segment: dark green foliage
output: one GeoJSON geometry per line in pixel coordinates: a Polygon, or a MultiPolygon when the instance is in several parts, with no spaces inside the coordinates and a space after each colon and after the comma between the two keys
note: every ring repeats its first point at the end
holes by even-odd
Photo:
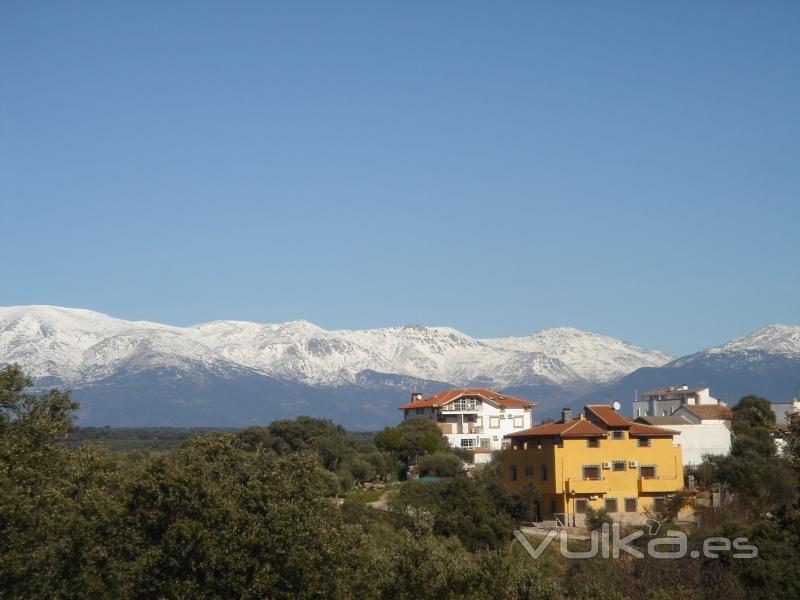
{"type": "Polygon", "coordinates": [[[613,523],[613,519],[608,514],[604,508],[596,509],[588,506],[585,516],[585,523],[587,528],[591,531],[600,530],[603,524],[608,524],[609,526],[613,523]]]}
{"type": "Polygon", "coordinates": [[[510,515],[499,511],[488,492],[475,480],[464,476],[460,476],[433,482],[422,482],[412,481],[405,484],[399,490],[389,501],[392,510],[402,514],[408,514],[421,523],[430,520],[433,532],[439,535],[458,537],[467,548],[473,549],[498,547],[511,538],[512,522],[510,515]]]}
{"type": "Polygon", "coordinates": [[[769,401],[763,398],[755,396],[745,396],[733,409],[733,418],[732,423],[734,434],[734,445],[733,452],[740,455],[748,453],[754,453],[769,457],[774,456],[777,451],[773,440],[773,433],[775,426],[775,416],[771,409],[769,401]]]}
{"type": "Polygon", "coordinates": [[[311,452],[319,456],[325,469],[337,475],[341,491],[349,490],[356,482],[386,481],[393,478],[399,470],[399,466],[391,454],[377,451],[375,447],[368,444],[369,437],[364,434],[354,435],[329,420],[301,416],[294,420],[283,420],[275,421],[266,427],[250,427],[236,434],[248,451],[267,451],[283,456],[302,451],[311,452]]]}
{"type": "Polygon", "coordinates": [[[800,413],[795,413],[787,415],[787,430],[784,437],[785,443],[784,453],[786,457],[794,467],[796,469],[800,469],[800,413]]]}
{"type": "Polygon", "coordinates": [[[377,448],[392,453],[407,465],[414,465],[421,456],[445,450],[444,439],[439,428],[432,420],[422,417],[416,417],[404,421],[396,427],[388,427],[375,435],[375,444],[377,448]]]}
{"type": "Polygon", "coordinates": [[[429,475],[443,477],[452,477],[463,472],[463,462],[461,458],[454,453],[442,452],[438,452],[420,458],[417,465],[421,476],[429,475]]]}
{"type": "Polygon", "coordinates": [[[118,451],[151,450],[163,450],[175,448],[190,438],[222,430],[207,428],[154,427],[143,428],[82,427],[72,428],[65,441],[66,446],[76,446],[87,443],[98,443],[112,450],[118,451]]]}
{"type": "Polygon", "coordinates": [[[792,506],[787,506],[763,518],[747,522],[739,520],[729,523],[720,530],[719,534],[733,539],[741,537],[745,537],[758,548],[758,557],[754,559],[740,560],[732,558],[732,552],[722,553],[721,560],[723,565],[737,576],[749,593],[749,598],[800,598],[800,562],[797,557],[800,550],[800,512],[796,503],[792,506]]]}
{"type": "MultiPolygon", "coordinates": [[[[800,525],[794,471],[778,458],[744,443],[735,453],[736,462],[712,464],[703,468],[710,480],[725,475],[738,497],[749,497],[743,486],[755,483],[769,489],[749,495],[769,503],[770,509],[736,514],[718,532],[733,537],[747,537],[760,548],[757,560],[736,560],[724,553],[719,560],[587,560],[556,564],[530,559],[510,537],[515,521],[525,518],[538,494],[532,486],[508,494],[496,462],[478,470],[474,479],[461,474],[432,483],[396,484],[390,510],[376,510],[359,502],[337,501],[343,477],[375,477],[396,467],[396,455],[371,447],[364,437],[355,438],[330,422],[306,420],[237,432],[208,432],[190,437],[178,449],[142,455],[125,455],[94,444],[64,445],[75,405],[64,392],[26,393],[30,381],[15,366],[0,370],[0,598],[280,598],[388,598],[393,599],[460,598],[715,598],[790,598],[800,595],[800,525]],[[766,480],[786,473],[753,474],[763,469],[786,468],[791,476],[780,484],[766,480]],[[793,501],[782,502],[778,489],[793,501]]],[[[415,423],[400,431],[401,451],[412,450],[432,464],[455,459],[430,437],[431,428],[415,423]]],[[[739,435],[759,438],[757,407],[738,418],[739,435]]]]}
{"type": "Polygon", "coordinates": [[[738,506],[751,514],[764,513],[792,502],[797,492],[797,477],[787,460],[776,457],[776,449],[773,437],[775,418],[767,400],[754,396],[745,396],[733,409],[733,422],[734,444],[730,455],[712,457],[696,471],[705,484],[718,483],[734,493],[738,506]]]}

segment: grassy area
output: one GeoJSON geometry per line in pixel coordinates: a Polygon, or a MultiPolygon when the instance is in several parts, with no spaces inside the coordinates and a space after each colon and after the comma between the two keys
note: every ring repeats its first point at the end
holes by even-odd
{"type": "Polygon", "coordinates": [[[355,489],[347,492],[343,494],[343,498],[349,500],[362,503],[369,503],[378,501],[389,491],[395,488],[397,484],[383,488],[373,488],[365,490],[355,489]]]}

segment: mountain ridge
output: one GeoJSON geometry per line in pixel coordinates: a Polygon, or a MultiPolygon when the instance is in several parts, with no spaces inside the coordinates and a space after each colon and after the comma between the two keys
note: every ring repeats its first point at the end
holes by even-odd
{"type": "Polygon", "coordinates": [[[430,393],[453,386],[489,387],[537,401],[537,419],[555,415],[560,408],[573,402],[623,400],[648,386],[679,384],[705,385],[711,382],[715,394],[727,399],[743,390],[749,393],[784,391],[795,373],[800,372],[800,326],[772,324],[689,356],[676,358],[595,333],[568,327],[546,329],[524,336],[477,339],[447,326],[406,325],[362,330],[327,330],[303,319],[271,324],[221,319],[183,328],[149,321],[128,321],[86,309],[36,305],[0,308],[0,364],[18,362],[42,386],[70,387],[81,404],[80,423],[128,425],[244,425],[301,414],[334,418],[353,428],[372,428],[398,421],[397,405],[411,392],[430,393]]]}
{"type": "Polygon", "coordinates": [[[0,361],[18,361],[37,376],[56,376],[68,383],[82,383],[103,375],[109,366],[124,361],[144,360],[147,354],[185,356],[203,362],[223,361],[248,367],[269,375],[313,385],[341,385],[354,383],[359,372],[368,370],[465,385],[478,381],[498,387],[544,381],[558,385],[607,383],[637,367],[665,364],[671,357],[664,353],[642,349],[609,337],[572,328],[555,328],[538,331],[528,336],[479,340],[450,327],[411,325],[359,330],[326,330],[308,321],[298,320],[274,324],[219,320],[183,328],[149,321],[128,321],[85,309],[38,305],[0,308],[0,361]]]}

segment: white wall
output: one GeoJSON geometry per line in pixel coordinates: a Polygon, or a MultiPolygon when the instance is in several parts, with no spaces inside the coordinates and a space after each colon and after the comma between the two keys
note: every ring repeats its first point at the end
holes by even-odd
{"type": "Polygon", "coordinates": [[[703,462],[703,456],[707,454],[714,455],[729,455],[731,448],[731,433],[723,422],[715,423],[690,424],[682,425],[670,425],[666,428],[681,432],[673,438],[673,444],[682,446],[684,465],[697,465],[703,462]]]}
{"type": "Polygon", "coordinates": [[[786,425],[787,421],[786,417],[788,412],[789,413],[797,412],[800,408],[800,402],[796,398],[793,402],[787,403],[771,403],[771,407],[776,417],[776,425],[786,425]]]}

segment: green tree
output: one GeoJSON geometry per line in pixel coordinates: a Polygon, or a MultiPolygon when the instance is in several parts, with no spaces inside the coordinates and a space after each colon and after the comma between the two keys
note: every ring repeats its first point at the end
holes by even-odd
{"type": "Polygon", "coordinates": [[[588,507],[586,512],[585,519],[586,527],[591,531],[600,530],[603,524],[611,525],[613,523],[613,519],[608,514],[604,508],[596,509],[588,507]]]}
{"type": "Polygon", "coordinates": [[[452,477],[457,475],[463,473],[463,461],[456,454],[445,452],[436,452],[419,459],[418,464],[419,474],[422,476],[430,475],[442,477],[452,477]]]}
{"type": "Polygon", "coordinates": [[[787,430],[784,437],[785,443],[784,454],[796,469],[800,469],[800,413],[792,413],[787,416],[787,430]]]}
{"type": "Polygon", "coordinates": [[[408,465],[415,465],[419,457],[445,450],[446,446],[441,432],[436,423],[429,419],[422,417],[416,417],[411,419],[406,419],[399,425],[395,427],[388,427],[375,435],[375,444],[378,449],[393,453],[403,462],[408,465]]]}

